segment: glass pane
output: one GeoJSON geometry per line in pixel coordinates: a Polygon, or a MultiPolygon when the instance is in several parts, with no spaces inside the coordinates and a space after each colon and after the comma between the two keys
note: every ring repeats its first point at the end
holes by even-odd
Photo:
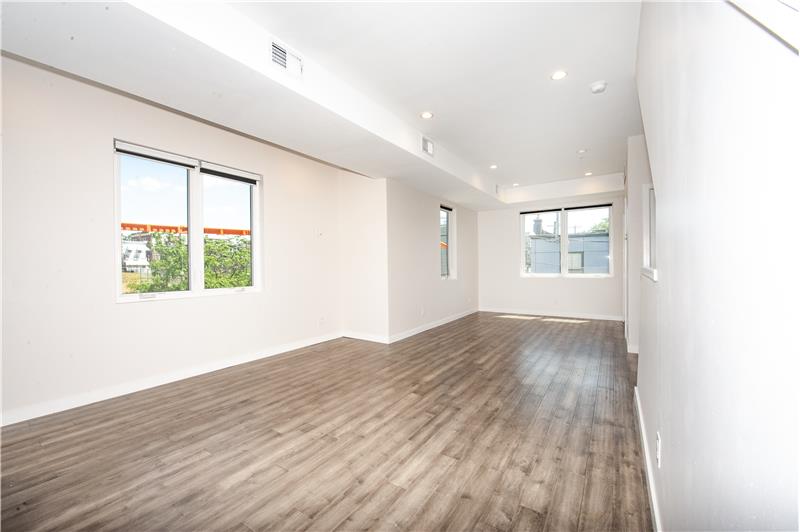
{"type": "Polygon", "coordinates": [[[440,212],[440,270],[441,276],[445,277],[449,275],[449,224],[450,212],[442,209],[440,212]]]}
{"type": "Polygon", "coordinates": [[[609,273],[609,231],[610,207],[595,208],[572,210],[567,211],[568,241],[568,248],[570,257],[577,257],[569,261],[569,273],[609,273]]]}
{"type": "Polygon", "coordinates": [[[560,229],[559,225],[560,211],[527,214],[523,215],[524,225],[524,261],[523,268],[525,273],[560,273],[561,268],[560,241],[560,229]]]}
{"type": "Polygon", "coordinates": [[[235,180],[203,174],[204,270],[204,288],[244,287],[253,285],[252,268],[251,213],[251,198],[253,185],[235,180]]]}
{"type": "Polygon", "coordinates": [[[648,243],[649,247],[649,267],[655,270],[656,266],[656,200],[654,192],[654,189],[649,189],[649,239],[648,243]]]}
{"type": "Polygon", "coordinates": [[[188,168],[129,155],[119,154],[120,183],[122,259],[121,269],[123,294],[138,293],[182,291],[189,289],[188,218],[188,168]]]}

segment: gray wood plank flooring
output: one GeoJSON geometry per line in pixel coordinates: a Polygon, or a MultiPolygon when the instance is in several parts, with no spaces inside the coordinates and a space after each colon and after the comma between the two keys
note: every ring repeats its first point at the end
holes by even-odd
{"type": "Polygon", "coordinates": [[[633,398],[636,361],[625,353],[622,323],[477,313],[389,346],[351,339],[341,339],[3,428],[2,433],[2,530],[458,530],[652,530],[633,398]]]}

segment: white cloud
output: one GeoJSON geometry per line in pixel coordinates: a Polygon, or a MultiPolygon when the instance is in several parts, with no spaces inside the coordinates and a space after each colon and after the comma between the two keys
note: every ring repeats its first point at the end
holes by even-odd
{"type": "Polygon", "coordinates": [[[153,192],[161,190],[167,187],[167,184],[155,178],[148,176],[144,176],[138,178],[128,179],[127,184],[130,188],[143,190],[147,192],[153,192]]]}

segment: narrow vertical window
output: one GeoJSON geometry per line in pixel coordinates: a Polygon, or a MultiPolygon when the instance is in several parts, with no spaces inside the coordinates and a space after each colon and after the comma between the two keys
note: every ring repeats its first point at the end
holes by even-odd
{"type": "Polygon", "coordinates": [[[523,273],[530,274],[558,274],[561,270],[561,246],[560,223],[560,210],[552,210],[550,211],[542,211],[522,213],[523,237],[523,273]]]}
{"type": "Polygon", "coordinates": [[[649,259],[648,267],[653,270],[657,269],[656,250],[656,199],[654,189],[650,188],[648,192],[648,199],[649,207],[648,211],[649,217],[648,246],[647,244],[649,259]]]}
{"type": "Polygon", "coordinates": [[[121,240],[121,285],[123,294],[185,291],[189,290],[190,269],[188,243],[188,203],[189,167],[139,156],[119,153],[121,240]]]}
{"type": "Polygon", "coordinates": [[[567,209],[566,216],[568,247],[568,274],[610,274],[610,206],[599,206],[597,207],[567,209]]]}
{"type": "Polygon", "coordinates": [[[440,206],[440,273],[442,278],[447,278],[450,274],[450,257],[451,243],[450,232],[452,209],[444,206],[440,206]]]}
{"type": "Polygon", "coordinates": [[[255,181],[211,171],[204,168],[201,171],[203,178],[204,270],[204,288],[232,288],[253,286],[252,219],[253,189],[257,185],[255,181]]]}

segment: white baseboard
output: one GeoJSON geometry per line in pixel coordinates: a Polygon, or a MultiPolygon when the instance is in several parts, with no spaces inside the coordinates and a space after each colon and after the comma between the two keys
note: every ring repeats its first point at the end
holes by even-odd
{"type": "Polygon", "coordinates": [[[2,427],[11,424],[113,398],[222,369],[302,348],[341,337],[341,333],[332,333],[318,337],[296,341],[272,347],[265,351],[226,358],[200,365],[142,379],[49,401],[39,403],[2,412],[2,427]]]}
{"type": "Polygon", "coordinates": [[[654,471],[653,464],[647,443],[648,439],[642,414],[639,392],[638,391],[638,386],[634,386],[635,403],[642,446],[645,460],[647,484],[653,523],[656,532],[663,530],[658,503],[657,495],[654,482],[654,471]]]}
{"type": "Polygon", "coordinates": [[[517,314],[539,316],[544,316],[568,318],[597,320],[616,321],[623,321],[623,317],[616,315],[592,314],[574,312],[544,311],[532,309],[508,308],[495,308],[483,307],[479,309],[482,312],[488,312],[508,314],[517,314]]]}
{"type": "Polygon", "coordinates": [[[415,335],[425,331],[445,324],[472,314],[478,311],[477,309],[473,309],[442,318],[393,335],[389,336],[389,343],[393,343],[415,335]]]}
{"type": "Polygon", "coordinates": [[[390,343],[388,336],[383,335],[379,335],[368,333],[364,333],[353,331],[342,331],[341,334],[342,337],[373,342],[379,343],[386,344],[390,343]]]}
{"type": "Polygon", "coordinates": [[[639,354],[639,348],[638,344],[627,344],[627,352],[630,353],[634,353],[639,354]]]}
{"type": "Polygon", "coordinates": [[[476,312],[476,309],[437,320],[389,337],[367,333],[360,333],[353,331],[344,331],[288,343],[272,347],[265,351],[227,358],[192,367],[83,393],[13,409],[3,411],[0,425],[4,426],[94,403],[196,376],[317,344],[323,342],[345,337],[385,344],[395,342],[476,312]]]}

